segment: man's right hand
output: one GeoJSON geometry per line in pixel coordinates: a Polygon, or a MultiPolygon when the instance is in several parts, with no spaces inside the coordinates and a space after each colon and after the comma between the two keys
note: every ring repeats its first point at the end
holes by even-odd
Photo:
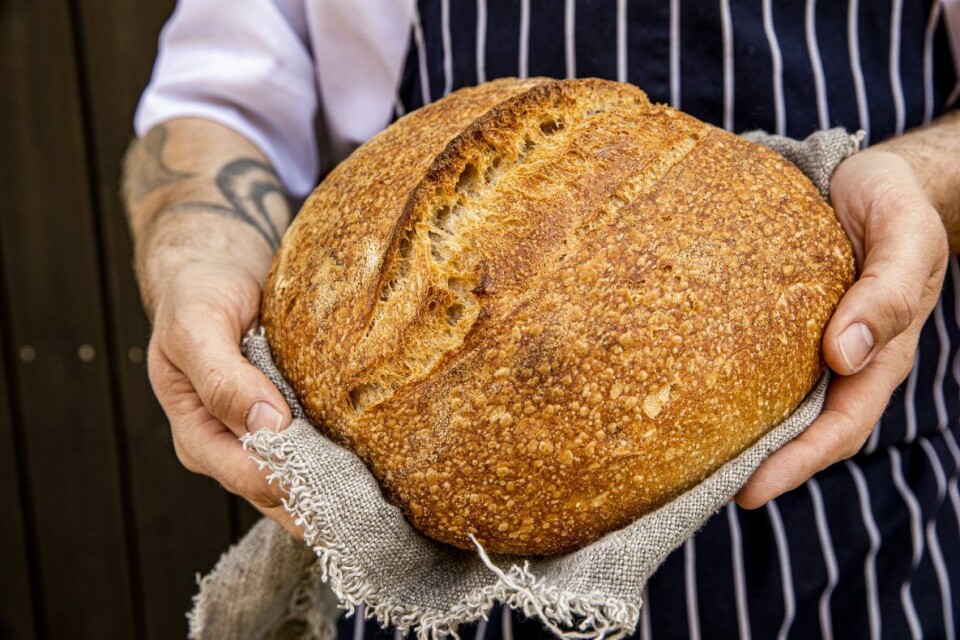
{"type": "Polygon", "coordinates": [[[270,484],[237,439],[242,435],[262,429],[281,430],[291,423],[290,411],[280,393],[268,378],[245,359],[238,348],[243,334],[256,320],[260,296],[259,283],[246,274],[220,266],[200,265],[186,268],[169,284],[166,294],[158,302],[148,358],[150,381],[169,420],[177,457],[188,470],[215,478],[228,490],[241,496],[296,535],[300,534],[281,504],[282,492],[276,483],[270,484]]]}
{"type": "Polygon", "coordinates": [[[291,423],[290,409],[274,385],[242,356],[239,346],[243,335],[258,317],[261,284],[291,213],[276,176],[258,149],[236,133],[210,121],[184,118],[157,127],[135,143],[127,157],[124,178],[127,210],[135,245],[137,276],[153,330],[148,353],[148,368],[151,384],[170,422],[176,455],[188,470],[210,476],[298,536],[302,535],[280,503],[283,494],[277,483],[270,485],[238,437],[263,428],[279,431],[291,423]]]}

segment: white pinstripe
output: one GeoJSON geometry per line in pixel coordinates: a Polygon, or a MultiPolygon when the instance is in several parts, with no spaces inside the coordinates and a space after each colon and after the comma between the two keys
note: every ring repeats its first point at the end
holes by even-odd
{"type": "Polygon", "coordinates": [[[487,14],[486,0],[477,0],[476,8],[477,12],[476,54],[476,67],[478,83],[486,82],[485,59],[486,33],[487,14]]]}
{"type": "Polygon", "coordinates": [[[829,127],[830,118],[826,90],[825,77],[817,40],[815,10],[816,12],[816,0],[807,0],[805,20],[807,46],[814,76],[815,91],[820,128],[825,129],[829,127]]]}
{"type": "MultiPolygon", "coordinates": [[[[960,446],[958,446],[956,439],[951,430],[945,430],[943,434],[949,450],[956,464],[956,471],[954,475],[960,474],[960,446]]],[[[960,513],[958,513],[958,518],[960,518],[960,513]]],[[[958,525],[960,525],[960,521],[958,521],[958,525]]]]}
{"type": "MultiPolygon", "coordinates": [[[[960,530],[960,488],[958,488],[957,478],[960,473],[960,449],[953,432],[945,424],[942,432],[948,448],[954,460],[955,470],[948,482],[947,492],[957,520],[957,526],[960,530]]],[[[954,321],[960,326],[960,290],[960,262],[955,254],[950,256],[949,263],[950,273],[955,294],[954,321]]],[[[952,372],[955,380],[960,384],[960,351],[954,359],[952,372]]]]}
{"type": "MultiPolygon", "coordinates": [[[[955,255],[949,256],[949,272],[955,294],[954,299],[954,321],[959,328],[960,326],[960,259],[955,255]]],[[[957,352],[952,367],[952,371],[955,381],[960,385],[960,351],[957,352]]],[[[960,464],[960,458],[958,458],[958,464],[960,464]]]]}
{"type": "MultiPolygon", "coordinates": [[[[952,607],[952,596],[949,577],[936,531],[936,520],[935,515],[938,509],[934,509],[926,522],[925,530],[927,545],[930,551],[931,560],[934,567],[941,593],[941,600],[943,611],[945,637],[954,639],[955,635],[954,621],[952,607]]],[[[937,484],[937,505],[941,504],[945,498],[947,481],[945,472],[937,454],[927,438],[921,438],[920,443],[932,466],[937,484]]]]}
{"type": "Polygon", "coordinates": [[[960,97],[960,80],[958,80],[955,85],[945,102],[944,109],[948,109],[952,108],[960,97]]]}
{"type": "Polygon", "coordinates": [[[915,405],[917,383],[919,374],[920,354],[918,350],[915,356],[912,368],[908,376],[904,394],[904,401],[906,424],[906,431],[904,439],[906,443],[912,442],[916,439],[917,429],[917,423],[915,405]]]}
{"type": "Polygon", "coordinates": [[[415,4],[414,11],[414,39],[418,54],[418,65],[420,77],[421,91],[421,95],[424,105],[429,104],[431,100],[425,41],[419,12],[415,4]]]}
{"type": "Polygon", "coordinates": [[[363,640],[364,636],[365,618],[365,603],[360,602],[355,609],[355,619],[352,640],[363,640]]]}
{"type": "Polygon", "coordinates": [[[627,0],[617,0],[617,74],[619,82],[627,82],[627,0]]]}
{"type": "Polygon", "coordinates": [[[685,585],[686,603],[688,623],[689,640],[701,640],[696,583],[696,552],[694,538],[689,538],[684,545],[684,563],[685,585]]]}
{"type": "Polygon", "coordinates": [[[488,623],[488,619],[481,619],[478,624],[477,630],[475,636],[475,640],[484,640],[487,628],[488,623]]]}
{"type": "Polygon", "coordinates": [[[863,73],[861,65],[859,47],[858,6],[858,0],[849,0],[848,11],[848,50],[854,82],[854,86],[857,103],[860,128],[866,132],[866,136],[864,140],[864,145],[869,144],[870,136],[870,122],[863,73]]]}
{"type": "MultiPolygon", "coordinates": [[[[733,74],[734,64],[732,50],[733,34],[729,0],[720,0],[723,21],[724,69],[724,126],[729,129],[733,129],[733,107],[734,103],[733,74]]],[[[807,0],[807,43],[814,74],[818,113],[821,126],[829,126],[829,108],[826,98],[826,91],[822,65],[816,39],[815,26],[813,18],[816,0],[807,0]],[[811,26],[814,32],[811,37],[811,26]]],[[[935,310],[935,320],[941,344],[934,389],[938,420],[942,429],[946,428],[947,414],[943,394],[943,381],[949,360],[949,337],[946,331],[941,300],[935,310]]],[[[932,36],[937,23],[935,17],[939,18],[939,2],[934,2],[927,28],[928,39],[925,43],[924,57],[925,101],[925,114],[932,114],[933,95],[932,62],[928,65],[928,59],[932,57],[931,49],[932,36]]],[[[678,26],[674,27],[674,15],[680,16],[677,7],[679,0],[671,0],[671,48],[670,52],[671,86],[671,99],[679,106],[680,87],[679,64],[679,38],[674,38],[675,33],[679,34],[679,17],[676,18],[678,26]],[[676,45],[676,58],[674,58],[674,49],[676,45]]],[[[619,79],[626,80],[627,73],[626,10],[626,0],[617,0],[617,70],[619,79]]],[[[519,61],[520,75],[524,78],[528,73],[528,60],[530,7],[529,0],[521,0],[521,24],[519,61]]],[[[567,73],[570,77],[575,74],[574,5],[574,0],[567,0],[567,20],[565,29],[567,73]]],[[[452,55],[450,55],[449,10],[449,0],[442,0],[442,11],[446,11],[444,23],[444,92],[448,93],[452,84],[452,55]]],[[[430,92],[426,66],[425,45],[419,14],[415,18],[415,35],[420,63],[421,81],[421,90],[424,95],[424,103],[428,103],[430,92]]],[[[478,79],[482,82],[485,78],[485,67],[481,53],[485,48],[486,0],[478,0],[477,65],[478,79]],[[484,41],[481,45],[481,3],[483,7],[484,41]]],[[[908,380],[908,392],[904,402],[908,404],[907,419],[908,439],[915,438],[917,429],[915,411],[915,402],[917,361],[910,375],[913,379],[913,390],[908,380]]],[[[832,581],[821,596],[820,607],[821,628],[825,630],[824,615],[830,625],[830,596],[836,583],[836,577],[831,578],[830,562],[827,558],[826,546],[824,546],[825,562],[827,563],[828,581],[832,581]]],[[[869,131],[869,116],[861,73],[854,76],[861,125],[869,131]]],[[[868,562],[873,566],[874,588],[876,583],[875,570],[876,553],[879,546],[879,534],[871,513],[869,516],[874,532],[868,524],[867,529],[870,535],[871,545],[864,571],[869,577],[868,562]],[[875,531],[877,537],[875,546],[873,534],[875,531]]],[[[771,43],[771,55],[775,58],[780,58],[780,52],[773,29],[771,0],[764,0],[764,27],[769,23],[768,39],[771,43]],[[776,54],[772,51],[775,43],[777,47],[776,54]]],[[[741,618],[741,604],[746,602],[745,595],[745,581],[741,574],[743,599],[741,602],[741,589],[737,590],[738,621],[741,629],[741,638],[750,638],[749,617],[744,603],[743,609],[745,616],[741,618]]],[[[812,478],[808,485],[812,496],[815,491],[820,500],[818,513],[817,498],[814,499],[814,510],[818,519],[817,526],[822,546],[825,533],[829,541],[829,530],[824,522],[824,527],[821,531],[820,516],[825,516],[819,487],[812,478]]],[[[938,482],[938,491],[949,492],[960,524],[960,499],[957,495],[957,487],[945,482],[941,488],[941,481],[944,472],[937,458],[939,467],[938,482]]],[[[869,510],[869,499],[866,495],[866,484],[859,469],[848,461],[856,484],[857,480],[854,470],[858,473],[863,486],[863,493],[858,483],[858,490],[861,500],[861,509],[866,523],[869,510]]],[[[685,558],[691,558],[684,567],[687,574],[687,595],[688,613],[690,609],[690,579],[691,566],[695,567],[695,549],[692,538],[685,549],[685,558]]],[[[780,68],[780,106],[777,113],[777,130],[785,129],[786,115],[783,104],[782,57],[779,62],[780,68]]],[[[740,567],[742,572],[742,540],[739,527],[739,521],[731,505],[728,509],[732,538],[734,526],[737,531],[737,545],[740,551],[740,567]]],[[[898,90],[900,94],[900,111],[898,115],[898,131],[903,130],[900,121],[903,117],[903,90],[897,65],[897,79],[898,85],[894,87],[895,97],[898,90]]],[[[871,637],[879,637],[880,616],[871,608],[871,637]]],[[[512,637],[509,610],[506,609],[503,623],[504,637],[512,637]]],[[[776,513],[776,518],[780,523],[781,534],[783,527],[779,512],[775,504],[770,504],[772,524],[776,513]]],[[[650,619],[649,609],[645,602],[643,614],[647,627],[646,639],[650,637],[649,627],[650,619]]],[[[956,257],[951,257],[951,270],[955,283],[960,279],[957,272],[956,257]]],[[[893,85],[894,65],[893,45],[891,47],[890,62],[891,84],[893,85]]],[[[926,538],[931,550],[931,554],[935,554],[931,540],[930,524],[928,521],[926,538]]],[[[960,451],[956,451],[956,442],[950,434],[953,445],[951,452],[960,464],[960,451]]],[[[851,53],[851,67],[855,65],[859,68],[859,43],[855,46],[857,53],[855,64],[853,54],[851,53]]],[[[960,353],[953,364],[954,375],[960,370],[960,353]]],[[[482,621],[477,633],[478,640],[482,638],[481,628],[485,633],[486,621],[482,621]]],[[[958,323],[960,323],[960,295],[957,295],[957,305],[958,323]]],[[[362,622],[363,605],[358,606],[358,622],[362,622]]],[[[831,546],[830,553],[833,559],[834,572],[836,570],[836,560],[831,546]]],[[[781,541],[774,524],[774,530],[779,549],[781,541]]],[[[875,448],[878,430],[871,437],[875,448]]],[[[920,439],[921,443],[925,448],[930,445],[925,439],[920,439]]],[[[776,67],[778,63],[774,60],[775,90],[776,92],[776,67]]],[[[359,638],[363,637],[363,625],[360,623],[359,638]]],[[[696,632],[699,637],[699,620],[697,616],[696,632]]],[[[902,0],[896,0],[895,7],[902,5],[902,0]]],[[[855,7],[858,0],[852,0],[851,7],[855,7]]],[[[899,58],[899,36],[896,44],[899,58]]],[[[893,26],[891,27],[891,40],[894,36],[893,26]]],[[[357,629],[355,625],[354,637],[357,638],[357,629]]],[[[831,633],[825,632],[824,637],[830,637],[831,633]]],[[[927,451],[928,458],[935,455],[927,451]]],[[[787,586],[784,584],[785,602],[787,586]]],[[[855,9],[851,8],[851,14],[855,15],[855,9]]],[[[789,551],[787,550],[787,560],[789,563],[789,551]]],[[[696,600],[695,588],[692,596],[696,600]]],[[[693,624],[693,620],[688,619],[688,623],[693,624]]],[[[694,632],[691,625],[691,638],[694,632]]],[[[850,44],[852,52],[855,45],[850,44]]],[[[901,588],[901,599],[903,596],[903,588],[901,588]]],[[[781,637],[785,629],[781,628],[781,637]]],[[[783,542],[786,550],[784,533],[783,542]]],[[[792,596],[792,579],[790,588],[792,596]]],[[[784,560],[781,556],[781,567],[784,560]]],[[[891,449],[891,457],[895,453],[891,449]]],[[[926,120],[931,116],[925,115],[926,120]]],[[[737,577],[735,568],[735,582],[737,577]]]]}
{"type": "Polygon", "coordinates": [[[752,634],[747,604],[745,571],[743,558],[742,535],[735,504],[730,502],[727,506],[727,513],[731,539],[731,551],[734,579],[734,587],[739,634],[740,640],[750,640],[752,634]]]}
{"type": "Polygon", "coordinates": [[[576,78],[575,51],[575,0],[566,0],[565,5],[565,16],[564,25],[565,47],[566,69],[567,78],[576,78]]]}
{"type": "Polygon", "coordinates": [[[520,35],[518,61],[518,77],[523,78],[528,77],[529,38],[530,24],[530,0],[521,0],[520,10],[520,35]]]}
{"type": "MultiPolygon", "coordinates": [[[[958,327],[960,327],[960,264],[956,255],[951,255],[949,259],[949,269],[955,294],[954,309],[954,319],[958,327]]],[[[952,371],[954,379],[960,384],[960,349],[953,360],[952,371]]]]}
{"type": "Polygon", "coordinates": [[[796,606],[788,543],[780,512],[775,500],[771,500],[766,505],[770,518],[778,553],[780,568],[782,588],[785,609],[784,618],[777,636],[778,640],[784,640],[788,635],[795,616],[796,606]]]}
{"type": "Polygon", "coordinates": [[[942,298],[939,298],[935,307],[933,315],[940,346],[934,383],[934,403],[938,419],[938,430],[942,432],[947,429],[948,417],[945,400],[943,385],[949,360],[950,341],[945,322],[942,298]]]}
{"type": "Polygon", "coordinates": [[[910,572],[901,585],[900,596],[902,607],[910,629],[912,638],[918,640],[923,637],[922,630],[912,597],[911,590],[913,574],[916,570],[923,554],[924,544],[921,528],[921,516],[919,504],[916,498],[908,487],[902,472],[902,459],[897,447],[889,446],[888,451],[891,462],[893,481],[898,492],[903,499],[909,511],[912,545],[912,556],[910,572]]]}
{"type": "Polygon", "coordinates": [[[503,640],[513,640],[512,610],[505,605],[501,607],[501,631],[503,640]]]}
{"type": "Polygon", "coordinates": [[[450,27],[450,0],[441,0],[441,33],[443,52],[444,84],[444,95],[448,94],[452,91],[453,81],[453,64],[452,49],[450,27]]]}
{"type": "Polygon", "coordinates": [[[671,99],[670,97],[671,106],[677,109],[681,109],[680,90],[680,8],[679,6],[680,0],[670,0],[670,6],[669,29],[670,33],[669,58],[670,87],[671,99]]]}
{"type": "MultiPolygon", "coordinates": [[[[938,431],[950,437],[945,440],[953,455],[954,449],[949,446],[954,443],[952,434],[948,428],[948,415],[945,402],[943,385],[949,360],[950,340],[946,325],[942,296],[937,302],[934,312],[934,320],[940,346],[937,368],[934,383],[934,402],[938,418],[938,431]]],[[[948,632],[947,637],[954,638],[956,634],[951,591],[949,577],[945,565],[936,532],[936,523],[932,518],[928,521],[926,534],[942,595],[945,628],[948,632]]],[[[960,529],[960,496],[957,496],[955,479],[960,472],[960,458],[955,459],[955,471],[947,479],[941,462],[927,439],[922,437],[921,445],[933,465],[938,487],[937,502],[942,503],[949,489],[953,489],[950,499],[960,529]]],[[[935,7],[931,14],[930,22],[935,25],[939,17],[939,2],[935,2],[935,7]]],[[[956,277],[956,257],[951,256],[951,276],[956,277]]],[[[928,36],[932,33],[928,22],[928,36]]],[[[932,96],[929,102],[932,106],[932,96]]]]}
{"type": "Polygon", "coordinates": [[[882,417],[874,426],[863,450],[865,454],[869,455],[876,452],[879,444],[879,440],[882,429],[882,417]]]}
{"type": "Polygon", "coordinates": [[[767,38],[771,54],[774,94],[775,120],[775,130],[778,135],[785,135],[786,130],[785,111],[785,101],[783,87],[783,70],[782,55],[773,24],[772,9],[772,0],[763,0],[762,8],[764,31],[767,38]]]}
{"type": "Polygon", "coordinates": [[[880,640],[882,630],[881,622],[879,596],[876,571],[876,559],[881,543],[881,536],[872,512],[867,484],[862,471],[857,465],[850,460],[846,460],[845,464],[853,479],[857,491],[861,509],[861,513],[868,536],[870,545],[864,560],[864,573],[867,596],[868,619],[869,623],[871,640],[880,640]]]}
{"type": "Polygon", "coordinates": [[[642,600],[640,627],[640,640],[652,640],[652,630],[650,610],[649,594],[645,586],[643,591],[642,600]]]}
{"type": "Polygon", "coordinates": [[[839,572],[835,553],[826,516],[822,494],[818,481],[812,476],[806,483],[812,499],[816,527],[823,552],[828,581],[820,597],[818,610],[822,637],[826,640],[832,640],[833,636],[831,608],[830,604],[833,593],[838,582],[839,572]]]}
{"type": "Polygon", "coordinates": [[[723,125],[725,130],[733,132],[734,124],[734,71],[732,15],[730,8],[730,0],[720,0],[723,53],[723,83],[724,89],[723,102],[724,106],[723,113],[723,125]]]}
{"type": "Polygon", "coordinates": [[[900,71],[900,61],[902,18],[902,8],[903,0],[894,0],[891,9],[891,23],[889,57],[889,76],[893,94],[896,128],[896,135],[902,134],[905,128],[905,102],[900,71]]]}
{"type": "Polygon", "coordinates": [[[940,19],[941,11],[941,0],[934,0],[925,31],[923,60],[924,92],[924,124],[932,119],[934,105],[933,84],[933,46],[936,29],[940,19]]]}
{"type": "Polygon", "coordinates": [[[944,431],[944,434],[946,443],[954,459],[955,465],[955,471],[951,476],[947,490],[957,521],[958,530],[960,527],[960,487],[958,487],[957,478],[960,473],[960,449],[951,430],[944,431]]]}

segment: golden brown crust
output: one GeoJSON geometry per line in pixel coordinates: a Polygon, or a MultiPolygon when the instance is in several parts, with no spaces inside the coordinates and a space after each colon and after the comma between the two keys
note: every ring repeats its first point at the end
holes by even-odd
{"type": "Polygon", "coordinates": [[[832,212],[801,172],[774,153],[649,100],[635,87],[604,80],[503,80],[460,91],[407,116],[356,151],[316,189],[285,238],[265,287],[262,317],[278,366],[300,395],[308,415],[328,433],[361,455],[393,499],[424,534],[466,548],[471,533],[494,553],[545,554],[575,549],[665,503],[747,448],[797,406],[822,371],[819,347],[823,328],[854,274],[850,247],[832,212]]]}

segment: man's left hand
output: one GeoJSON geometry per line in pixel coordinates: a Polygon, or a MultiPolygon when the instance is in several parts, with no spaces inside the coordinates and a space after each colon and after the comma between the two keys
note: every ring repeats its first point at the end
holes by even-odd
{"type": "Polygon", "coordinates": [[[842,298],[823,336],[823,356],[828,366],[837,374],[830,384],[822,413],[802,434],[767,458],[736,496],[738,505],[754,509],[798,486],[819,471],[858,452],[869,437],[897,386],[907,377],[913,363],[922,326],[937,302],[948,260],[947,237],[941,218],[927,197],[910,164],[898,155],[873,147],[843,161],[833,175],[830,187],[831,200],[837,216],[852,243],[860,278],[842,298]]]}

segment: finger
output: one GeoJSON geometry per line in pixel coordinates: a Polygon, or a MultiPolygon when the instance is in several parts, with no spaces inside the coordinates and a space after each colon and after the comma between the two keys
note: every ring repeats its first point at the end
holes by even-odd
{"type": "Polygon", "coordinates": [[[823,412],[804,432],[775,452],[761,465],[737,494],[735,501],[744,508],[757,508],[774,498],[797,487],[816,473],[836,462],[852,456],[860,449],[881,416],[893,391],[903,378],[903,366],[899,357],[877,358],[873,364],[854,376],[835,378],[829,388],[823,412]]]}
{"type": "Polygon", "coordinates": [[[268,482],[267,478],[268,472],[260,469],[254,454],[244,449],[240,441],[229,431],[225,430],[212,416],[207,421],[192,425],[187,429],[181,429],[179,434],[180,446],[188,451],[201,473],[213,477],[227,490],[246,499],[258,508],[269,509],[280,507],[286,494],[280,486],[278,481],[268,482]]]}
{"type": "Polygon", "coordinates": [[[292,419],[289,408],[279,391],[265,375],[245,359],[239,349],[241,328],[214,305],[190,304],[174,310],[174,319],[168,332],[166,343],[169,360],[188,377],[208,412],[238,435],[266,428],[277,431],[286,427],[292,419]]]}
{"type": "Polygon", "coordinates": [[[183,417],[200,410],[208,414],[189,380],[166,356],[159,346],[155,335],[151,339],[148,346],[147,361],[147,370],[150,383],[171,425],[175,424],[183,417]]]}
{"type": "Polygon", "coordinates": [[[259,511],[279,524],[294,537],[303,539],[303,531],[281,503],[288,496],[277,481],[267,482],[267,471],[261,470],[253,454],[243,448],[238,439],[229,431],[225,431],[215,419],[209,418],[207,422],[203,422],[189,429],[182,430],[184,435],[182,447],[190,452],[187,456],[195,461],[196,472],[211,476],[229,491],[245,499],[259,511]]]}
{"type": "Polygon", "coordinates": [[[866,231],[865,253],[861,277],[842,298],[824,334],[823,352],[826,363],[837,373],[849,375],[861,370],[890,342],[929,312],[928,306],[935,297],[930,295],[941,261],[943,237],[936,213],[925,199],[922,192],[914,193],[912,182],[871,210],[866,231]]]}
{"type": "Polygon", "coordinates": [[[299,540],[303,540],[304,534],[303,528],[295,522],[294,517],[282,506],[268,509],[254,505],[262,514],[282,526],[291,535],[299,540]]]}

